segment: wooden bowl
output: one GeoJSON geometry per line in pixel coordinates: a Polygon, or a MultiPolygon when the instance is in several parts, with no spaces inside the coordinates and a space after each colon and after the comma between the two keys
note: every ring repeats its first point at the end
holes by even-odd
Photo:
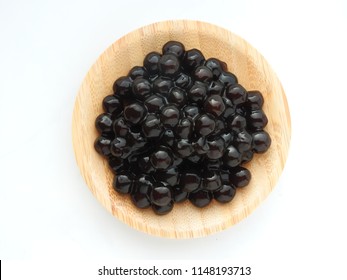
{"type": "Polygon", "coordinates": [[[138,230],[157,236],[172,238],[189,238],[205,236],[225,229],[245,218],[267,197],[274,187],[283,169],[287,157],[291,133],[290,116],[285,95],[280,82],[275,74],[262,55],[244,40],[238,36],[222,28],[203,22],[179,20],[156,23],[133,31],[115,42],[99,57],[87,74],[82,84],[76,99],[73,115],[72,129],[73,143],[77,163],[89,188],[102,205],[116,217],[125,223],[138,230]],[[272,144],[270,148],[265,154],[255,155],[252,161],[246,166],[252,173],[251,183],[243,189],[239,189],[233,201],[223,205],[214,201],[207,207],[202,209],[194,207],[190,202],[176,204],[172,212],[163,216],[158,216],[150,209],[140,210],[133,206],[129,196],[124,196],[115,192],[112,187],[113,174],[108,167],[107,161],[94,150],[93,144],[98,134],[94,126],[95,119],[102,111],[102,98],[112,93],[112,85],[117,78],[127,74],[131,67],[138,65],[142,65],[144,57],[150,51],[161,51],[162,45],[170,40],[176,40],[182,42],[187,49],[196,48],[200,49],[206,58],[215,57],[226,62],[230,71],[236,74],[241,84],[248,90],[260,90],[265,98],[264,110],[270,122],[266,128],[272,139],[272,144]]]}

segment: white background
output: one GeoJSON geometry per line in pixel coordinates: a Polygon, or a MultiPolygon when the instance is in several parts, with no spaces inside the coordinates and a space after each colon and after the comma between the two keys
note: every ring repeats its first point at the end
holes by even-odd
{"type": "MultiPolygon", "coordinates": [[[[10,1],[0,0],[0,254],[0,258],[25,264],[37,264],[44,260],[53,263],[60,259],[79,261],[90,258],[114,263],[118,260],[227,260],[231,264],[254,266],[254,279],[312,279],[323,276],[333,279],[347,279],[347,274],[344,269],[347,263],[346,219],[347,209],[346,157],[347,87],[347,6],[346,1],[222,1],[215,0],[171,1],[10,1]],[[112,43],[132,30],[154,22],[169,19],[194,19],[217,24],[243,37],[263,54],[278,75],[287,94],[292,120],[292,139],[288,161],[276,188],[266,200],[251,216],[229,229],[205,238],[186,240],[172,240],[153,237],[132,229],[111,216],[92,195],[84,182],[76,165],[72,146],[71,123],[75,96],[87,71],[101,53],[112,43]]],[[[26,279],[34,279],[36,271],[32,269],[26,279]]],[[[12,279],[17,279],[12,271],[12,279]]]]}

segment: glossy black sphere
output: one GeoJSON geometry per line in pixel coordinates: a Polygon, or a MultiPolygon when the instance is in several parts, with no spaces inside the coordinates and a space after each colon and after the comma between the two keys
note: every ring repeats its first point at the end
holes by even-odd
{"type": "Polygon", "coordinates": [[[225,87],[232,85],[233,85],[237,84],[238,80],[236,76],[232,73],[224,71],[219,75],[219,81],[223,83],[225,87]]]}
{"type": "Polygon", "coordinates": [[[103,108],[105,112],[113,115],[117,115],[121,113],[123,109],[122,104],[119,98],[120,97],[118,97],[114,95],[107,95],[103,100],[102,105],[103,103],[103,108]]]}
{"type": "Polygon", "coordinates": [[[152,86],[149,80],[145,79],[141,77],[137,77],[133,82],[132,90],[136,98],[143,100],[151,94],[152,90],[152,86]]]}
{"type": "Polygon", "coordinates": [[[264,103],[264,99],[261,93],[262,92],[256,91],[248,91],[247,95],[247,99],[246,104],[249,109],[253,111],[256,110],[260,110],[262,107],[264,103]]]}
{"type": "Polygon", "coordinates": [[[101,136],[100,136],[95,140],[94,145],[94,147],[96,151],[100,154],[104,156],[108,156],[111,155],[111,140],[105,137],[101,136]]]}
{"type": "Polygon", "coordinates": [[[237,84],[232,84],[234,85],[229,85],[226,89],[226,97],[230,99],[234,105],[238,105],[244,103],[247,99],[247,92],[241,85],[237,84]]]}
{"type": "Polygon", "coordinates": [[[194,79],[198,81],[207,83],[211,81],[212,81],[213,77],[213,73],[212,72],[208,67],[204,66],[200,66],[196,68],[193,75],[194,79]]]}
{"type": "Polygon", "coordinates": [[[210,95],[206,100],[204,104],[204,109],[206,113],[209,113],[217,117],[218,117],[223,114],[223,113],[225,109],[226,108],[222,98],[220,95],[214,94],[215,95],[210,95]]]}
{"type": "Polygon", "coordinates": [[[152,208],[155,214],[160,215],[165,215],[172,211],[174,205],[172,201],[166,205],[160,206],[159,206],[155,204],[152,205],[152,208]]]}
{"type": "Polygon", "coordinates": [[[248,185],[251,179],[251,174],[249,170],[243,167],[237,166],[239,167],[235,167],[231,172],[230,177],[230,181],[235,187],[240,188],[244,187],[248,185]]]}
{"type": "Polygon", "coordinates": [[[140,66],[135,66],[129,71],[128,76],[133,80],[140,77],[146,79],[150,78],[149,77],[149,75],[147,71],[144,67],[140,66]]]}
{"type": "Polygon", "coordinates": [[[209,191],[203,190],[198,190],[189,194],[189,199],[192,204],[197,207],[201,208],[205,207],[210,203],[212,199],[212,195],[209,191]]]}
{"type": "Polygon", "coordinates": [[[114,179],[113,183],[113,187],[116,191],[120,193],[127,194],[131,192],[131,190],[133,182],[133,178],[128,173],[123,171],[115,176],[114,179]]]}
{"type": "Polygon", "coordinates": [[[143,64],[146,70],[149,74],[150,76],[154,76],[158,74],[159,72],[159,66],[158,68],[159,61],[161,57],[161,54],[156,52],[149,52],[151,53],[147,54],[144,60],[143,64]]]}
{"type": "Polygon", "coordinates": [[[194,49],[186,51],[185,55],[183,59],[182,65],[185,70],[189,72],[193,70],[197,67],[203,65],[205,59],[202,53],[197,49],[194,49]]]}
{"type": "Polygon", "coordinates": [[[169,105],[165,106],[161,109],[160,118],[161,121],[164,126],[169,127],[175,127],[179,121],[180,113],[177,107],[173,105],[169,105]]]}
{"type": "Polygon", "coordinates": [[[166,77],[158,77],[153,83],[153,92],[162,95],[163,97],[167,97],[170,90],[173,86],[173,84],[174,84],[172,80],[166,77]]]}
{"type": "Polygon", "coordinates": [[[164,146],[159,146],[150,157],[150,160],[154,168],[158,170],[165,170],[170,167],[173,162],[173,156],[169,148],[168,148],[164,146]]]}
{"type": "Polygon", "coordinates": [[[186,104],[187,100],[187,95],[185,91],[184,90],[177,87],[173,87],[170,91],[167,98],[168,102],[169,102],[176,105],[176,106],[180,108],[184,106],[186,104]]]}
{"type": "Polygon", "coordinates": [[[159,68],[159,73],[164,76],[171,77],[176,77],[180,69],[180,63],[177,57],[178,56],[176,56],[172,54],[165,54],[160,58],[158,66],[159,68]]]}
{"type": "Polygon", "coordinates": [[[189,192],[187,193],[197,190],[199,187],[201,182],[201,178],[199,174],[188,172],[187,173],[183,173],[180,178],[179,184],[184,192],[189,192]]]}
{"type": "Polygon", "coordinates": [[[264,129],[268,123],[268,119],[266,115],[263,110],[254,110],[256,111],[252,111],[247,117],[248,123],[248,125],[251,129],[258,130],[264,129]]]}
{"type": "Polygon", "coordinates": [[[197,103],[202,104],[205,99],[207,95],[207,86],[205,83],[199,82],[198,81],[194,83],[188,92],[188,98],[193,102],[197,103]]]}
{"type": "Polygon", "coordinates": [[[231,145],[226,148],[226,152],[224,153],[223,160],[224,164],[230,167],[234,167],[238,166],[241,162],[241,158],[242,154],[233,146],[231,145]]]}
{"type": "Polygon", "coordinates": [[[222,185],[221,188],[213,192],[213,196],[215,199],[216,200],[221,203],[225,203],[229,202],[235,197],[236,193],[236,188],[230,185],[222,185]]]}
{"type": "Polygon", "coordinates": [[[181,60],[184,56],[185,52],[185,48],[183,44],[181,42],[175,41],[170,41],[165,44],[164,45],[162,49],[163,54],[172,54],[176,56],[177,58],[181,60]]]}
{"type": "Polygon", "coordinates": [[[142,131],[145,137],[149,138],[153,138],[158,137],[160,136],[163,130],[163,128],[160,120],[158,116],[154,114],[148,114],[145,120],[142,125],[142,131]]]}
{"type": "Polygon", "coordinates": [[[146,109],[141,103],[136,102],[131,104],[130,104],[124,108],[124,116],[125,120],[132,124],[137,124],[144,119],[145,116],[147,112],[146,109]]]}
{"type": "Polygon", "coordinates": [[[219,77],[222,72],[227,70],[226,64],[215,58],[210,58],[205,61],[205,66],[211,70],[213,75],[213,77],[215,80],[219,78],[219,77]]]}
{"type": "Polygon", "coordinates": [[[113,90],[116,95],[123,96],[127,96],[131,94],[132,90],[132,79],[129,77],[125,76],[117,79],[113,85],[113,90]]]}
{"type": "Polygon", "coordinates": [[[210,171],[205,172],[203,180],[203,189],[210,191],[214,191],[220,188],[222,184],[220,175],[218,171],[212,170],[208,170],[210,171]]]}
{"type": "Polygon", "coordinates": [[[145,100],[144,104],[146,107],[148,112],[151,113],[155,113],[159,112],[162,107],[167,104],[166,99],[161,96],[162,95],[152,94],[145,100]]]}
{"type": "Polygon", "coordinates": [[[112,131],[112,126],[113,121],[112,120],[112,116],[108,113],[103,113],[98,116],[95,121],[95,126],[100,133],[107,133],[112,131]]]}
{"type": "Polygon", "coordinates": [[[206,136],[210,134],[214,131],[216,124],[214,119],[208,115],[204,114],[195,120],[195,131],[199,134],[203,136],[206,136]]]}
{"type": "Polygon", "coordinates": [[[258,153],[262,153],[266,152],[269,148],[271,144],[271,139],[269,134],[265,131],[258,131],[252,134],[252,147],[254,152],[258,153]]]}
{"type": "Polygon", "coordinates": [[[150,199],[152,203],[158,206],[163,206],[167,205],[171,202],[172,198],[172,193],[170,188],[165,186],[161,184],[159,184],[153,188],[150,194],[150,199]]]}

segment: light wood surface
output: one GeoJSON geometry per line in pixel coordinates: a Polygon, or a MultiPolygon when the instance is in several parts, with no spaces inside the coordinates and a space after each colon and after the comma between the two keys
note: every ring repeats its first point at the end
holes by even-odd
{"type": "Polygon", "coordinates": [[[290,116],[285,94],[279,80],[264,58],[256,50],[240,37],[222,28],[207,23],[192,21],[167,21],[153,24],[133,31],[115,42],[99,57],[86,76],[77,95],[73,114],[72,127],[73,144],[77,163],[90,190],[106,209],[123,222],[136,229],[153,235],[170,238],[189,238],[205,236],[225,229],[245,218],[266,198],[275,186],[286,162],[290,140],[291,132],[290,116]],[[95,119],[102,111],[102,98],[112,93],[112,84],[119,77],[127,74],[131,67],[142,64],[144,56],[151,51],[161,51],[161,46],[169,40],[179,40],[185,45],[186,49],[197,48],[201,50],[206,58],[215,57],[226,62],[230,71],[236,74],[241,84],[248,90],[260,90],[263,94],[265,100],[264,109],[270,122],[266,129],[272,137],[272,144],[269,150],[264,154],[255,156],[246,167],[250,169],[252,176],[251,183],[245,188],[237,191],[236,197],[231,203],[222,205],[214,201],[207,207],[203,209],[196,208],[189,201],[182,204],[176,204],[172,212],[164,216],[156,216],[151,209],[140,210],[133,206],[129,196],[118,195],[112,188],[113,173],[109,170],[106,160],[96,153],[93,146],[94,141],[98,134],[94,126],[95,119]]]}

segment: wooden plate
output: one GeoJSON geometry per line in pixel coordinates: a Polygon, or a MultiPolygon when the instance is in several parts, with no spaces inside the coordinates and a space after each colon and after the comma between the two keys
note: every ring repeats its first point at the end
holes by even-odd
{"type": "Polygon", "coordinates": [[[203,22],[179,20],[156,23],[133,31],[115,42],[99,57],[87,74],[82,84],[76,99],[73,115],[72,129],[73,143],[77,163],[89,188],[102,205],[116,217],[125,223],[138,230],[157,236],[172,238],[188,238],[205,236],[225,229],[246,217],[267,197],[274,187],[283,169],[287,157],[291,133],[290,116],[285,95],[279,80],[265,59],[250,45],[240,37],[222,28],[203,22]],[[107,95],[111,94],[113,82],[119,77],[127,74],[131,67],[142,64],[145,55],[151,51],[161,52],[161,47],[169,40],[179,40],[185,45],[186,49],[197,48],[201,50],[206,58],[215,57],[226,62],[229,70],[237,75],[240,83],[248,90],[258,89],[262,92],[265,100],[264,109],[269,119],[269,123],[266,129],[272,137],[272,146],[265,154],[257,155],[246,167],[250,169],[252,176],[251,182],[246,188],[238,190],[235,198],[231,203],[222,205],[214,201],[207,207],[203,209],[196,208],[189,201],[182,204],[176,204],[172,212],[164,216],[156,216],[151,209],[141,210],[134,207],[129,197],[120,195],[112,189],[113,174],[109,169],[106,161],[94,151],[93,143],[98,134],[94,126],[95,119],[102,111],[102,99],[107,95]]]}

